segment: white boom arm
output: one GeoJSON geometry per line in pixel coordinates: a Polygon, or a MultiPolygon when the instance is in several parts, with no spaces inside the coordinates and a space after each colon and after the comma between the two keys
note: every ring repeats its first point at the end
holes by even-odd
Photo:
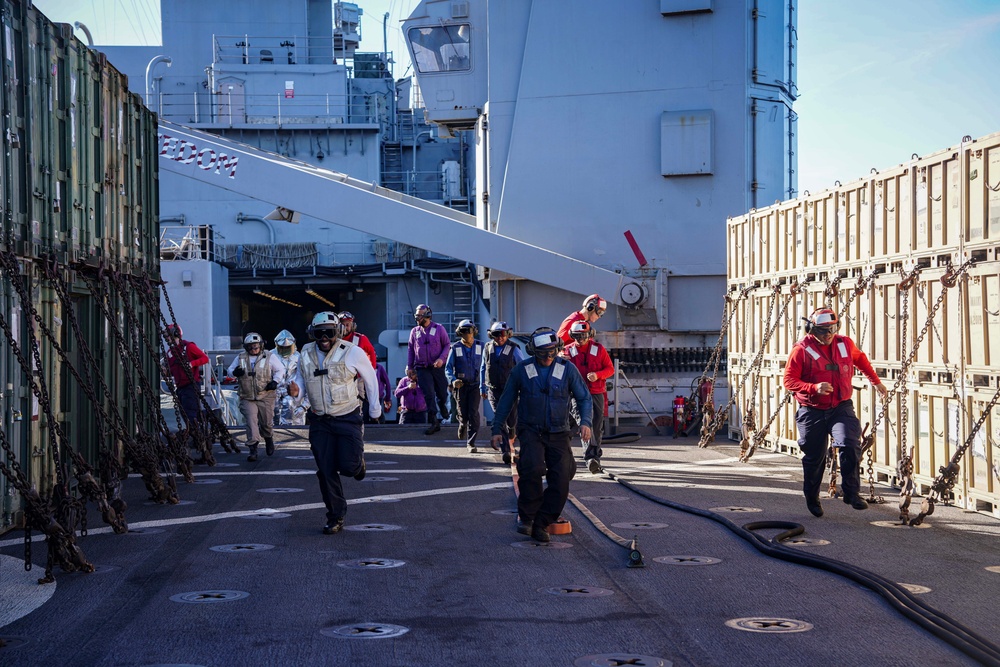
{"type": "Polygon", "coordinates": [[[429,202],[220,137],[161,119],[159,125],[159,170],[177,174],[305,215],[348,228],[365,232],[571,292],[599,293],[613,303],[619,303],[619,291],[624,278],[621,274],[511,238],[477,228],[475,217],[429,202]]]}

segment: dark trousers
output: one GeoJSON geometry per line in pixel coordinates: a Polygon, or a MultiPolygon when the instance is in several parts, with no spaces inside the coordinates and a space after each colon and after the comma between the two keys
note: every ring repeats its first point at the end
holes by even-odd
{"type": "Polygon", "coordinates": [[[575,476],[576,465],[570,445],[570,435],[569,431],[544,434],[529,428],[521,427],[517,433],[522,447],[517,466],[518,478],[518,514],[523,522],[533,522],[537,526],[544,528],[558,519],[567,500],[570,480],[575,476]],[[543,475],[548,483],[543,492],[543,475]]]}
{"type": "Polygon", "coordinates": [[[176,388],[178,399],[189,430],[192,431],[203,429],[204,417],[202,413],[201,396],[199,386],[192,383],[184,386],[176,388]]]}
{"type": "MultiPolygon", "coordinates": [[[[504,437],[501,447],[502,453],[510,453],[510,442],[516,435],[518,399],[515,399],[505,422],[501,426],[501,432],[504,437]]],[[[503,391],[502,387],[496,391],[492,389],[488,389],[488,399],[493,410],[496,412],[496,408],[503,391]]]]}
{"type": "Polygon", "coordinates": [[[428,421],[433,423],[447,418],[449,413],[447,404],[448,396],[448,383],[444,368],[422,367],[416,369],[418,385],[424,395],[428,410],[428,421]],[[434,410],[437,405],[437,411],[434,410]]]}
{"type": "Polygon", "coordinates": [[[310,447],[318,468],[317,473],[321,494],[327,510],[327,522],[334,522],[345,516],[347,507],[340,475],[352,476],[359,472],[362,464],[363,448],[363,422],[360,409],[341,417],[320,416],[312,413],[308,415],[310,447]]]}
{"type": "Polygon", "coordinates": [[[375,419],[370,417],[370,406],[368,398],[364,397],[362,400],[362,413],[364,416],[364,423],[374,424],[377,423],[382,424],[386,423],[384,408],[383,413],[379,418],[375,419]]]}
{"type": "Polygon", "coordinates": [[[603,451],[600,445],[602,441],[605,422],[605,405],[607,397],[607,393],[591,394],[593,406],[592,423],[592,435],[590,444],[586,449],[584,459],[601,459],[603,456],[603,451]]]}
{"type": "Polygon", "coordinates": [[[478,385],[464,383],[455,393],[457,397],[456,401],[459,423],[467,425],[467,446],[475,446],[476,437],[481,425],[480,413],[481,397],[478,385]]]}
{"type": "Polygon", "coordinates": [[[400,412],[400,424],[423,424],[427,422],[427,411],[413,411],[408,410],[400,412]]]}
{"type": "Polygon", "coordinates": [[[829,437],[833,437],[833,446],[839,448],[843,491],[846,498],[850,499],[859,495],[860,486],[861,428],[854,411],[853,401],[847,400],[830,409],[824,410],[801,405],[795,416],[799,434],[798,445],[803,454],[803,492],[807,499],[818,498],[824,475],[829,437]]]}

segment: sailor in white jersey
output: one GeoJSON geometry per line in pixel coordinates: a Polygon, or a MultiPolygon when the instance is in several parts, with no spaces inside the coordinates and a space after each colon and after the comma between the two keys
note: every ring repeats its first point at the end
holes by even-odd
{"type": "MultiPolygon", "coordinates": [[[[307,418],[311,450],[317,465],[321,494],[327,510],[327,522],[323,529],[323,534],[333,534],[342,531],[347,508],[340,475],[351,476],[360,481],[364,478],[366,470],[363,454],[363,422],[360,397],[356,378],[361,377],[368,396],[378,396],[378,388],[376,374],[368,357],[359,347],[342,339],[344,331],[338,316],[331,312],[321,312],[315,316],[307,332],[315,342],[307,343],[301,351],[300,364],[288,387],[288,392],[294,399],[303,387],[311,405],[307,418]]],[[[382,414],[379,401],[371,401],[369,405],[370,416],[375,420],[382,414]]]]}

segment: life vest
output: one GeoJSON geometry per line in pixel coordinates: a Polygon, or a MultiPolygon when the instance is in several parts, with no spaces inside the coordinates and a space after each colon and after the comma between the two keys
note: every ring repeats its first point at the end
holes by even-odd
{"type": "Polygon", "coordinates": [[[263,350],[252,364],[248,353],[244,351],[239,354],[239,366],[244,369],[245,374],[238,378],[238,395],[240,399],[259,400],[265,398],[267,394],[273,395],[273,390],[265,391],[263,387],[272,380],[272,369],[268,361],[268,352],[263,350]]]}
{"type": "Polygon", "coordinates": [[[483,344],[479,341],[473,341],[472,347],[466,347],[462,341],[458,341],[450,345],[454,356],[453,367],[453,372],[456,378],[461,380],[466,384],[473,383],[478,385],[478,377],[483,355],[483,344]]]}
{"type": "Polygon", "coordinates": [[[307,343],[301,352],[299,369],[312,410],[320,415],[341,416],[351,413],[360,406],[361,400],[357,386],[355,373],[351,371],[343,360],[350,348],[355,346],[351,343],[340,339],[326,355],[321,366],[318,360],[318,351],[315,343],[307,343]]]}
{"type": "Polygon", "coordinates": [[[496,342],[492,340],[486,344],[484,354],[486,369],[485,375],[487,387],[497,395],[502,392],[510,375],[512,370],[517,363],[515,357],[514,350],[519,348],[515,344],[508,340],[499,349],[499,353],[496,353],[497,347],[496,342]]]}
{"type": "Polygon", "coordinates": [[[518,365],[513,372],[522,374],[521,388],[518,404],[518,424],[540,431],[561,432],[569,430],[569,398],[570,392],[567,374],[577,371],[564,359],[556,358],[548,368],[547,382],[543,385],[536,362],[533,358],[518,365]]]}
{"type": "Polygon", "coordinates": [[[811,337],[806,337],[796,344],[804,349],[801,379],[812,384],[827,382],[833,387],[833,392],[824,396],[817,393],[797,392],[796,397],[800,404],[821,409],[829,409],[853,397],[852,379],[854,374],[853,342],[845,336],[835,335],[830,346],[822,346],[811,337]]]}
{"type": "Polygon", "coordinates": [[[604,348],[594,340],[588,341],[586,351],[582,350],[579,343],[573,343],[565,348],[565,353],[580,372],[586,383],[591,394],[598,394],[607,392],[605,379],[601,378],[592,382],[587,379],[587,373],[601,371],[604,367],[600,354],[604,348]]]}

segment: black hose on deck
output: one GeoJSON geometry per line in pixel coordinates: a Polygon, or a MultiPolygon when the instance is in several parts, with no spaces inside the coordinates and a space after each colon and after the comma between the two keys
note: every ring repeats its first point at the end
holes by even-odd
{"type": "Polygon", "coordinates": [[[623,433],[619,433],[614,435],[603,435],[601,439],[603,443],[607,443],[622,444],[637,441],[642,438],[640,434],[633,432],[627,432],[623,433]]]}
{"type": "Polygon", "coordinates": [[[713,520],[749,542],[759,551],[772,557],[838,574],[869,588],[886,599],[893,608],[932,634],[980,663],[994,667],[1000,667],[1000,648],[950,617],[919,600],[902,586],[879,575],[850,564],[813,554],[806,554],[784,545],[780,541],[805,532],[801,524],[778,521],[762,521],[749,523],[741,527],[716,513],[660,498],[641,489],[609,472],[605,471],[609,477],[635,493],[660,505],[713,520]],[[780,534],[770,539],[754,533],[758,530],[785,530],[780,534]]]}

